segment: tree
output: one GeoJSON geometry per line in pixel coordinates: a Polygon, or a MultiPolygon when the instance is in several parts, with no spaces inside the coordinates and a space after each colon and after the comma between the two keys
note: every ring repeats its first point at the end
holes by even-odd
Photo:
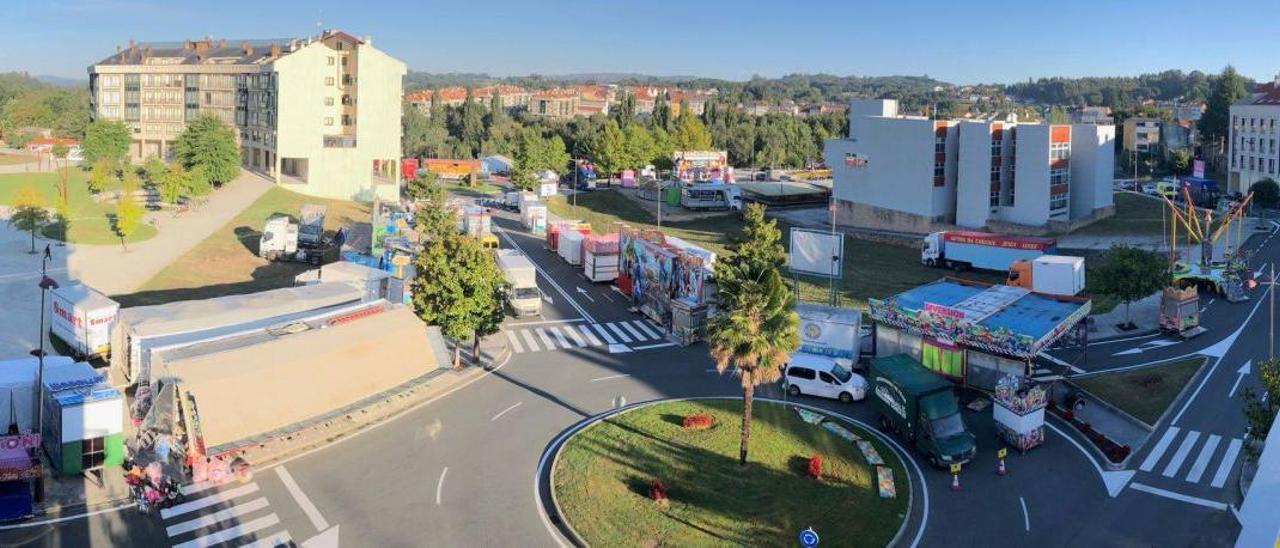
{"type": "Polygon", "coordinates": [[[1169,159],[1171,167],[1175,175],[1185,174],[1192,162],[1192,156],[1189,150],[1182,149],[1171,150],[1169,159]]]}
{"type": "Polygon", "coordinates": [[[775,220],[766,220],[763,206],[752,204],[746,209],[744,230],[729,247],[730,256],[717,267],[719,308],[707,323],[707,341],[718,371],[723,374],[731,365],[739,377],[744,399],[740,444],[740,466],[747,463],[753,397],[755,386],[776,381],[790,353],[799,346],[798,317],[794,310],[794,297],[779,271],[787,258],[775,220]]]}
{"type": "Polygon", "coordinates": [[[667,102],[665,92],[660,92],[655,99],[654,109],[650,119],[654,128],[659,128],[665,131],[671,131],[671,115],[670,108],[667,102]]]}
{"type": "Polygon", "coordinates": [[[1253,197],[1252,201],[1256,206],[1269,209],[1280,207],[1280,186],[1272,179],[1268,178],[1256,182],[1251,185],[1249,191],[1253,193],[1253,197]]]}
{"type": "Polygon", "coordinates": [[[102,160],[118,162],[128,153],[131,138],[129,129],[121,121],[97,120],[87,126],[81,148],[85,162],[93,163],[102,160]]]}
{"type": "Polygon", "coordinates": [[[1259,378],[1262,384],[1260,391],[1250,387],[1240,389],[1240,395],[1246,402],[1243,411],[1248,422],[1251,434],[1249,437],[1256,441],[1245,444],[1246,453],[1255,460],[1260,454],[1260,447],[1270,431],[1280,409],[1280,398],[1265,396],[1269,394],[1273,396],[1280,394],[1280,360],[1262,360],[1256,364],[1259,378]]]}
{"type": "Polygon", "coordinates": [[[440,184],[425,186],[418,201],[425,202],[419,209],[415,217],[415,229],[419,234],[422,241],[427,242],[449,238],[458,234],[458,222],[454,209],[447,204],[447,194],[440,184]]]}
{"type": "Polygon", "coordinates": [[[486,133],[486,127],[484,121],[484,107],[474,100],[473,88],[467,87],[465,99],[461,107],[460,120],[460,134],[459,138],[466,150],[466,156],[473,158],[477,156],[479,152],[486,133]]]}
{"type": "Polygon", "coordinates": [[[1246,96],[1245,79],[1237,73],[1233,66],[1229,65],[1214,80],[1211,93],[1206,103],[1206,109],[1198,123],[1199,128],[1206,140],[1216,152],[1221,150],[1222,145],[1229,136],[1230,114],[1230,106],[1246,96]]]}
{"type": "Polygon", "coordinates": [[[685,110],[676,120],[676,128],[672,135],[676,150],[697,151],[710,150],[712,146],[712,139],[710,133],[702,122],[694,115],[685,110]]]}
{"type": "Polygon", "coordinates": [[[241,159],[234,132],[215,115],[211,113],[204,113],[190,123],[175,141],[173,150],[176,159],[184,168],[191,169],[199,165],[210,183],[216,185],[225,184],[239,175],[241,159]]]}
{"type": "Polygon", "coordinates": [[[640,168],[649,163],[653,163],[656,156],[654,138],[642,125],[633,123],[624,128],[625,142],[625,148],[627,152],[627,160],[622,167],[640,168]]]}
{"type": "Polygon", "coordinates": [[[158,179],[164,175],[167,169],[166,164],[159,158],[153,155],[148,157],[144,162],[142,169],[145,174],[145,178],[148,184],[157,184],[158,179]]]}
{"type": "Polygon", "coordinates": [[[65,144],[57,141],[50,150],[55,162],[55,170],[59,179],[58,190],[58,205],[63,208],[69,205],[69,166],[67,162],[67,157],[70,151],[69,147],[65,144]]]}
{"type": "Polygon", "coordinates": [[[1102,254],[1100,264],[1095,273],[1090,274],[1092,280],[1096,282],[1096,291],[1124,303],[1126,308],[1126,325],[1133,326],[1129,313],[1131,303],[1146,297],[1169,285],[1170,277],[1167,260],[1159,254],[1121,244],[1116,244],[1102,254]]]}
{"type": "Polygon", "coordinates": [[[1061,106],[1055,105],[1050,110],[1048,117],[1049,124],[1070,124],[1070,118],[1065,110],[1061,106]]]}
{"type": "Polygon", "coordinates": [[[34,185],[26,185],[18,189],[13,201],[13,209],[9,221],[14,228],[29,232],[31,242],[30,253],[36,253],[35,244],[35,232],[48,222],[49,218],[43,194],[34,185]]]}
{"type": "Polygon", "coordinates": [[[604,129],[597,137],[592,146],[593,157],[598,170],[604,174],[611,181],[614,174],[628,163],[629,159],[625,137],[617,122],[611,119],[605,124],[604,129]]]}
{"type": "Polygon", "coordinates": [[[519,167],[515,167],[510,175],[510,181],[515,188],[525,191],[532,191],[538,186],[539,182],[537,178],[529,168],[519,167]]]}
{"type": "Polygon", "coordinates": [[[432,198],[432,190],[439,184],[439,178],[437,173],[425,170],[421,175],[409,180],[406,184],[407,197],[411,200],[427,200],[432,198]]]}
{"type": "Polygon", "coordinates": [[[635,94],[628,92],[623,92],[618,105],[612,112],[614,119],[622,129],[627,129],[634,121],[636,106],[635,94]]]}
{"type": "MultiPolygon", "coordinates": [[[[193,184],[191,172],[187,170],[177,163],[173,165],[162,169],[153,176],[153,183],[158,191],[163,202],[171,204],[177,203],[180,197],[192,190],[193,184]]],[[[149,175],[152,170],[148,169],[149,175]]]]}
{"type": "Polygon", "coordinates": [[[123,248],[127,252],[126,240],[135,233],[142,217],[142,208],[137,202],[133,192],[137,190],[137,176],[130,170],[126,170],[122,178],[120,198],[116,204],[114,226],[115,232],[119,237],[123,248]]]}
{"type": "Polygon", "coordinates": [[[520,143],[516,151],[515,158],[518,167],[522,167],[531,170],[551,170],[559,174],[566,173],[569,157],[564,141],[557,135],[545,139],[535,128],[527,128],[522,132],[520,143]]]}
{"type": "Polygon", "coordinates": [[[103,191],[114,176],[116,168],[115,162],[106,158],[100,158],[92,163],[89,176],[86,180],[86,185],[91,193],[96,194],[103,191]]]}

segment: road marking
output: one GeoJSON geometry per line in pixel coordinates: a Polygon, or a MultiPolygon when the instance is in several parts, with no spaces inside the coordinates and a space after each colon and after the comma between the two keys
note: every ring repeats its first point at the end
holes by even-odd
{"type": "Polygon", "coordinates": [[[239,517],[254,511],[267,507],[269,503],[266,498],[262,497],[242,504],[191,520],[166,527],[166,533],[170,538],[184,533],[211,526],[223,521],[239,517]]]}
{"type": "MultiPolygon", "coordinates": [[[[561,294],[578,313],[589,322],[595,323],[594,318],[583,309],[565,290],[534,261],[530,260],[536,271],[561,294]]],[[[498,230],[499,235],[506,239],[508,243],[526,255],[530,254],[521,246],[504,230],[498,230]]]]}
{"type": "Polygon", "coordinates": [[[447,466],[442,469],[442,472],[438,481],[436,492],[435,501],[437,505],[441,505],[442,489],[448,469],[447,466]]]}
{"type": "Polygon", "coordinates": [[[203,548],[227,542],[279,523],[279,518],[275,513],[270,515],[209,534],[189,541],[174,545],[174,548],[203,548]]]}
{"type": "Polygon", "coordinates": [[[634,350],[642,350],[658,348],[677,346],[675,342],[664,342],[655,344],[631,347],[634,350]]]}
{"type": "Polygon", "coordinates": [[[560,344],[561,348],[568,349],[574,347],[565,336],[561,332],[561,331],[553,328],[549,328],[552,335],[554,335],[557,340],[560,344]]]}
{"type": "Polygon", "coordinates": [[[1025,501],[1023,497],[1019,497],[1019,500],[1024,518],[1024,530],[1028,532],[1030,531],[1029,515],[1025,501]]]}
{"type": "Polygon", "coordinates": [[[632,376],[629,374],[617,374],[619,375],[614,375],[596,378],[589,381],[590,382],[595,382],[615,379],[628,377],[632,376]]]}
{"type": "Polygon", "coordinates": [[[180,492],[184,495],[190,495],[201,492],[216,486],[214,482],[205,481],[200,483],[183,485],[180,488],[180,492]]]}
{"type": "Polygon", "coordinates": [[[1227,510],[1227,504],[1174,492],[1150,486],[1137,482],[1131,482],[1130,488],[1170,499],[1219,510],[1227,510]]]}
{"type": "Polygon", "coordinates": [[[523,347],[520,343],[518,338],[513,331],[507,330],[506,329],[505,333],[510,343],[513,347],[513,350],[518,353],[523,353],[524,351],[523,347]]]}
{"type": "Polygon", "coordinates": [[[628,323],[629,322],[616,322],[630,334],[634,336],[636,341],[641,341],[645,340],[650,337],[646,337],[628,323]]]}
{"type": "Polygon", "coordinates": [[[1150,472],[1171,444],[1179,431],[1179,427],[1170,426],[1141,464],[1139,470],[1146,472],[1150,472]]]}
{"type": "Polygon", "coordinates": [[[582,318],[575,318],[573,319],[545,320],[521,322],[514,322],[505,324],[506,326],[513,327],[517,327],[552,324],[573,323],[586,321],[582,318]]]}
{"type": "Polygon", "coordinates": [[[1179,411],[1169,424],[1176,424],[1188,408],[1191,402],[1195,400],[1201,390],[1216,370],[1217,366],[1221,363],[1221,359],[1233,345],[1235,340],[1252,319],[1267,295],[1273,289],[1270,285],[1261,295],[1250,313],[1235,331],[1225,339],[1209,348],[1203,350],[1199,353],[1218,357],[1203,377],[1193,393],[1184,400],[1179,411]]]}
{"type": "Polygon", "coordinates": [[[1094,343],[1090,346],[1100,346],[1123,342],[1126,342],[1160,336],[1160,333],[1151,333],[1151,334],[1122,338],[1106,340],[1094,343]]]}
{"type": "Polygon", "coordinates": [[[322,516],[317,508],[307,496],[303,492],[284,466],[276,467],[276,472],[282,482],[291,495],[301,508],[316,529],[322,531],[329,528],[329,524],[322,516]]]}
{"type": "Polygon", "coordinates": [[[184,503],[168,508],[161,509],[160,514],[162,519],[166,519],[189,512],[211,506],[243,496],[257,491],[259,488],[255,482],[192,501],[184,503]]]}
{"type": "Polygon", "coordinates": [[[645,333],[646,337],[656,339],[661,337],[651,330],[641,321],[632,321],[631,323],[639,329],[645,333]]]}
{"type": "Polygon", "coordinates": [[[571,326],[562,326],[562,330],[573,340],[578,347],[586,347],[587,343],[579,333],[578,331],[571,326]]]}
{"type": "Polygon", "coordinates": [[[539,338],[545,345],[548,350],[553,350],[556,348],[555,344],[551,339],[547,333],[544,328],[534,328],[533,331],[537,334],[539,338]]]}
{"type": "Polygon", "coordinates": [[[522,404],[524,402],[518,402],[503,410],[495,415],[491,419],[491,423],[497,420],[504,415],[510,411],[513,410],[522,404]]]}
{"type": "Polygon", "coordinates": [[[539,348],[532,334],[529,330],[521,330],[521,333],[525,340],[528,346],[530,351],[537,351],[539,348]]]}
{"type": "Polygon", "coordinates": [[[1173,477],[1180,468],[1196,442],[1200,435],[1199,431],[1190,430],[1161,474],[1166,477],[1173,477]]]}
{"type": "Polygon", "coordinates": [[[1221,440],[1221,436],[1215,434],[1209,436],[1201,450],[1189,473],[1185,479],[1188,482],[1195,483],[1199,482],[1213,454],[1221,440]]]}
{"type": "Polygon", "coordinates": [[[601,325],[592,323],[591,327],[596,330],[607,343],[611,345],[616,344],[617,340],[610,334],[608,330],[601,325]]]}
{"type": "Polygon", "coordinates": [[[590,342],[592,346],[596,346],[604,344],[601,340],[596,337],[591,330],[588,325],[581,325],[577,326],[579,330],[590,342]]]}
{"type": "Polygon", "coordinates": [[[1232,439],[1220,464],[1211,483],[1211,487],[1220,488],[1224,485],[1242,446],[1242,440],[1238,439],[1232,439]]]}
{"type": "Polygon", "coordinates": [[[631,338],[624,332],[613,323],[606,324],[606,326],[614,332],[623,343],[628,343],[633,342],[631,338]]]}
{"type": "MultiPolygon", "coordinates": [[[[293,539],[288,531],[283,531],[261,539],[249,544],[244,545],[242,548],[277,548],[283,546],[292,546],[293,539]]],[[[303,546],[308,545],[304,542],[303,546]]]]}
{"type": "Polygon", "coordinates": [[[1244,378],[1251,373],[1251,360],[1247,360],[1237,371],[1238,376],[1228,394],[1228,398],[1234,397],[1233,396],[1244,378]]]}

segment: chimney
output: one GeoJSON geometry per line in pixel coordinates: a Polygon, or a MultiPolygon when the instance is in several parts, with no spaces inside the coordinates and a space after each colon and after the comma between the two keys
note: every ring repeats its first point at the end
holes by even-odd
{"type": "Polygon", "coordinates": [[[272,58],[279,57],[281,53],[281,49],[279,44],[274,43],[271,45],[270,54],[272,58]]]}
{"type": "Polygon", "coordinates": [[[249,45],[247,41],[243,41],[240,46],[243,55],[247,56],[253,54],[253,48],[249,45]]]}

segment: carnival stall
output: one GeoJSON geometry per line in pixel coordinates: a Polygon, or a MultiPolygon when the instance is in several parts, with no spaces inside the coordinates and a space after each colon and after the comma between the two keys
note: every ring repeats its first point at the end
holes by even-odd
{"type": "Polygon", "coordinates": [[[663,233],[655,230],[641,230],[624,226],[619,233],[621,264],[616,282],[620,290],[631,298],[640,312],[672,333],[679,343],[687,345],[702,339],[708,312],[705,288],[710,272],[703,254],[690,252],[669,244],[663,233]]]}
{"type": "Polygon", "coordinates": [[[108,384],[87,362],[77,362],[51,367],[46,366],[43,381],[45,386],[43,406],[45,419],[41,436],[44,448],[52,464],[62,475],[72,475],[103,467],[122,464],[124,457],[124,398],[122,393],[108,384]]]}
{"type": "Polygon", "coordinates": [[[546,233],[546,245],[549,250],[554,251],[558,251],[562,233],[570,231],[576,231],[584,234],[590,233],[591,229],[590,225],[577,220],[556,220],[548,223],[546,233]]]}
{"type": "Polygon", "coordinates": [[[619,260],[620,246],[618,233],[608,233],[606,234],[589,234],[583,242],[583,272],[588,279],[594,282],[614,281],[619,276],[619,260]]]}
{"type": "Polygon", "coordinates": [[[993,397],[993,416],[999,436],[1013,447],[1023,452],[1040,445],[1044,442],[1044,415],[1047,402],[1046,392],[1043,388],[1017,376],[1008,375],[998,380],[993,397]]]}
{"type": "Polygon", "coordinates": [[[547,229],[548,217],[546,205],[542,201],[532,200],[526,201],[523,197],[526,193],[522,193],[521,206],[520,204],[522,224],[531,234],[538,235],[546,234],[547,229]]]}
{"type": "Polygon", "coordinates": [[[587,224],[586,231],[572,230],[562,231],[559,237],[558,254],[570,265],[576,266],[582,264],[583,254],[583,243],[587,235],[590,234],[590,228],[587,224]]]}

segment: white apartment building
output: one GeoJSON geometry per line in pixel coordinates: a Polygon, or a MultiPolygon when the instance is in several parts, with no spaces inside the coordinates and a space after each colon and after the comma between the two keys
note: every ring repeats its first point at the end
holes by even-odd
{"type": "Polygon", "coordinates": [[[899,115],[896,100],[856,100],[850,103],[848,138],[827,140],[823,157],[833,171],[837,222],[848,225],[908,232],[925,232],[954,226],[1001,231],[1025,231],[1069,227],[1081,221],[1108,215],[1113,211],[1112,185],[1114,126],[1089,124],[1069,125],[1026,124],[985,120],[932,120],[924,117],[899,115]]]}
{"type": "Polygon", "coordinates": [[[1153,152],[1155,148],[1161,141],[1161,133],[1162,121],[1156,118],[1132,117],[1124,121],[1123,147],[1125,151],[1146,153],[1153,152]]]}
{"type": "Polygon", "coordinates": [[[370,39],[330,30],[311,38],[239,41],[204,39],[173,43],[134,43],[89,68],[92,116],[123,121],[133,132],[130,154],[135,162],[151,157],[171,158],[173,142],[188,122],[205,112],[212,112],[236,131],[244,167],[263,174],[290,190],[319,197],[367,201],[374,198],[399,199],[402,78],[407,70],[404,63],[373,47],[370,39]]]}
{"type": "Polygon", "coordinates": [[[1227,151],[1229,176],[1227,191],[1246,193],[1253,183],[1269,178],[1280,182],[1280,101],[1280,75],[1273,81],[1260,85],[1247,97],[1230,108],[1231,122],[1227,151]]]}

